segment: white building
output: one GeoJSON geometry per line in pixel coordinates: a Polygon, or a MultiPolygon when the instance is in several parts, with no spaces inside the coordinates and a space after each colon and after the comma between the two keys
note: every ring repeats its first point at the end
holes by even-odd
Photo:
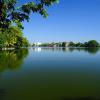
{"type": "Polygon", "coordinates": [[[35,44],[35,46],[38,46],[42,44],[41,42],[37,42],[33,44],[35,44]]]}

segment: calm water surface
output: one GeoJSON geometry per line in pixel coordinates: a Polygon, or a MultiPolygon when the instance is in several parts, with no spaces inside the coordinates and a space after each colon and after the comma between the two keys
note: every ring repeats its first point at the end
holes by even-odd
{"type": "Polygon", "coordinates": [[[31,48],[29,49],[24,49],[12,51],[0,51],[0,100],[99,100],[100,96],[100,49],[98,48],[85,49],[81,48],[73,49],[75,48],[31,48]]]}

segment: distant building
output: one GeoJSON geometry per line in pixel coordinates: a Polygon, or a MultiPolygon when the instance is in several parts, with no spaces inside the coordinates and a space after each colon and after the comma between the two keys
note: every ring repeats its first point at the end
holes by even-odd
{"type": "Polygon", "coordinates": [[[35,44],[35,46],[39,46],[43,43],[39,42],[37,42],[33,44],[35,44]]]}
{"type": "Polygon", "coordinates": [[[70,43],[71,42],[59,42],[57,43],[58,42],[45,43],[38,42],[34,43],[34,46],[37,47],[42,47],[40,46],[45,47],[68,47],[70,43]]]}
{"type": "Polygon", "coordinates": [[[68,47],[70,43],[71,42],[66,42],[65,48],[66,47],[68,47]]]}

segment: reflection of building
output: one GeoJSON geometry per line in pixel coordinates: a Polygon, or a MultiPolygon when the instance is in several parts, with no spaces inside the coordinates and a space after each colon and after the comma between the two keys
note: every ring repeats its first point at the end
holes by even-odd
{"type": "Polygon", "coordinates": [[[34,50],[34,51],[41,52],[41,47],[36,47],[34,50]]]}

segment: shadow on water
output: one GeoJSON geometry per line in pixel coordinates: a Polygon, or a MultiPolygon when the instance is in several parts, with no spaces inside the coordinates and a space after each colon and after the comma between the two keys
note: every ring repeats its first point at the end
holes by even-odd
{"type": "Polygon", "coordinates": [[[0,100],[4,100],[4,98],[6,94],[6,90],[4,89],[0,89],[0,100]]]}
{"type": "Polygon", "coordinates": [[[19,50],[15,50],[11,51],[13,50],[9,51],[0,51],[0,72],[2,72],[6,70],[10,70],[8,69],[12,70],[15,70],[20,68],[22,63],[23,63],[23,59],[28,55],[28,49],[21,49],[19,50]]]}
{"type": "Polygon", "coordinates": [[[90,97],[82,97],[70,98],[69,98],[64,97],[60,99],[63,100],[100,100],[100,98],[90,97]]]}

